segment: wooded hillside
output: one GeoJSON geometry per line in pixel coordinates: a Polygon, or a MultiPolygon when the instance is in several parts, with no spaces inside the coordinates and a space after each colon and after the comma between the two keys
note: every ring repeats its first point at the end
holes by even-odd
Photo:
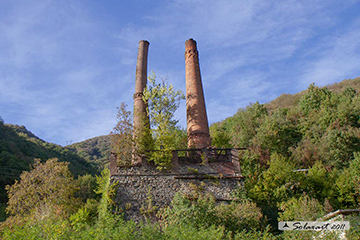
{"type": "MultiPolygon", "coordinates": [[[[302,208],[299,201],[314,201],[321,206],[321,211],[310,210],[319,217],[323,214],[338,209],[355,208],[359,207],[360,159],[360,77],[352,80],[346,80],[340,83],[325,87],[318,87],[312,84],[306,90],[294,95],[285,94],[267,104],[253,103],[245,109],[239,109],[235,115],[211,126],[211,133],[213,140],[213,144],[219,147],[246,147],[247,150],[242,157],[241,164],[242,173],[246,178],[245,182],[244,195],[256,203],[275,227],[277,219],[283,218],[290,205],[299,204],[298,208],[302,208]]],[[[301,211],[296,208],[291,211],[301,211]]]]}
{"type": "Polygon", "coordinates": [[[98,170],[102,170],[107,163],[108,163],[111,150],[111,135],[105,135],[93,138],[80,142],[65,146],[65,148],[78,155],[82,158],[88,162],[93,164],[98,170]]]}
{"type": "Polygon", "coordinates": [[[29,171],[31,166],[34,162],[35,157],[44,161],[50,158],[57,158],[61,161],[68,162],[70,163],[69,168],[74,176],[83,175],[87,173],[92,174],[98,173],[96,163],[92,163],[84,158],[69,150],[58,145],[46,142],[42,140],[29,131],[23,126],[0,123],[0,202],[4,202],[7,200],[4,188],[6,184],[13,184],[14,180],[18,178],[22,171],[29,171]]]}
{"type": "MultiPolygon", "coordinates": [[[[32,239],[41,236],[58,239],[101,239],[105,236],[126,236],[130,239],[189,239],[189,235],[197,239],[314,239],[322,232],[306,231],[277,231],[278,221],[315,221],[326,214],[337,210],[359,208],[360,201],[360,77],[325,87],[318,87],[312,83],[305,91],[292,95],[285,94],[266,104],[254,103],[244,109],[240,109],[231,117],[210,126],[212,144],[217,147],[247,147],[240,157],[241,169],[245,184],[234,193],[235,200],[228,204],[217,205],[213,196],[199,187],[194,187],[194,191],[188,195],[177,194],[168,208],[158,209],[152,205],[151,190],[149,188],[148,206],[144,206],[144,215],[160,219],[155,223],[145,223],[124,222],[116,204],[117,182],[111,184],[109,176],[105,170],[97,179],[97,186],[93,187],[94,179],[89,175],[79,178],[78,185],[81,191],[66,193],[64,203],[49,202],[64,210],[68,203],[69,196],[83,200],[71,201],[70,211],[57,211],[45,217],[41,208],[29,211],[28,215],[14,214],[6,220],[0,233],[7,239],[17,239],[11,236],[25,236],[32,239]],[[102,196],[99,202],[95,196],[89,197],[94,188],[102,196]],[[18,228],[13,228],[12,219],[17,220],[18,228]],[[58,229],[58,231],[46,231],[46,229],[58,229]],[[36,222],[27,221],[29,216],[36,222]],[[27,229],[34,230],[27,234],[27,229]]],[[[71,145],[64,148],[43,141],[22,127],[0,123],[0,161],[2,168],[9,175],[4,175],[2,185],[12,181],[21,170],[27,170],[35,157],[43,159],[57,157],[63,161],[69,161],[73,174],[78,175],[87,172],[93,173],[107,160],[110,149],[109,136],[102,136],[71,145]]],[[[359,215],[346,219],[351,222],[351,230],[346,232],[348,239],[359,239],[360,235],[359,215]]],[[[10,189],[16,193],[25,182],[28,176],[38,176],[42,169],[55,169],[46,165],[37,164],[38,168],[22,176],[23,183],[15,184],[10,189]]],[[[45,162],[62,168],[56,160],[45,162]]],[[[335,239],[337,232],[328,234],[329,239],[335,239]]],[[[64,181],[72,181],[72,177],[68,176],[64,181]]],[[[17,207],[17,201],[13,200],[13,205],[17,207]]],[[[36,180],[30,184],[39,184],[36,180]]],[[[37,206],[47,206],[41,203],[37,206]]]]}

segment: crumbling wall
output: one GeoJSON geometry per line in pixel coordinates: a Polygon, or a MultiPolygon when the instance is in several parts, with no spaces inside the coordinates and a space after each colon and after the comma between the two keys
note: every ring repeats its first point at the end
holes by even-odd
{"type": "Polygon", "coordinates": [[[211,192],[217,201],[227,201],[232,200],[232,192],[238,188],[242,182],[242,178],[234,176],[223,176],[215,172],[209,172],[210,167],[202,166],[194,168],[200,164],[195,164],[193,168],[189,166],[178,172],[161,172],[157,170],[155,166],[144,164],[142,166],[122,167],[118,167],[116,175],[111,176],[111,181],[118,181],[118,191],[116,201],[119,207],[124,213],[125,218],[139,221],[144,218],[144,213],[152,214],[154,209],[159,209],[170,205],[171,201],[177,192],[181,192],[187,194],[191,194],[194,190],[194,186],[200,187],[206,192],[211,192]]]}

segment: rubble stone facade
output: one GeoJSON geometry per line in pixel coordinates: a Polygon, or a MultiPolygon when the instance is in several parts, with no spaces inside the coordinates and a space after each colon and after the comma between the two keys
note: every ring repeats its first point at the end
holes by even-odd
{"type": "MultiPolygon", "coordinates": [[[[145,220],[147,218],[151,220],[156,220],[155,212],[161,208],[168,207],[177,192],[184,194],[191,198],[197,190],[205,193],[212,194],[217,202],[224,202],[233,200],[233,192],[239,188],[242,184],[243,177],[239,176],[226,174],[223,170],[228,169],[231,173],[234,169],[232,164],[228,162],[203,165],[198,163],[178,163],[177,168],[167,171],[161,171],[157,170],[156,166],[144,162],[140,165],[124,167],[116,167],[111,169],[111,182],[117,183],[118,189],[116,199],[119,208],[124,214],[126,220],[132,219],[135,221],[145,220]]],[[[116,162],[116,156],[112,155],[110,162],[116,162]]]]}

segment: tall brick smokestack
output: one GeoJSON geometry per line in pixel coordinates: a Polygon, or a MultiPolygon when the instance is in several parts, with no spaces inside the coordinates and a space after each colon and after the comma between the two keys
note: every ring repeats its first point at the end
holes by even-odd
{"type": "Polygon", "coordinates": [[[185,42],[185,58],[186,80],[186,99],[187,121],[188,147],[203,148],[210,146],[210,139],[208,122],[205,103],[200,71],[198,54],[196,41],[190,39],[185,42]]]}
{"type": "MultiPolygon", "coordinates": [[[[135,84],[134,104],[133,125],[133,138],[135,141],[134,147],[135,147],[134,151],[136,151],[136,140],[139,135],[145,128],[149,128],[149,118],[147,112],[147,105],[144,101],[142,97],[143,95],[143,91],[147,84],[147,64],[148,54],[149,42],[145,40],[140,40],[139,45],[137,59],[136,71],[135,84]]],[[[137,164],[141,163],[141,157],[134,152],[133,153],[132,164],[136,165],[137,164]]]]}

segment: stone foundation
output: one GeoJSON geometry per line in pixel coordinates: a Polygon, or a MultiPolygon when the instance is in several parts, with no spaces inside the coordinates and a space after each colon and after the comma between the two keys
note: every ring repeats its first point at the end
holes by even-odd
{"type": "Polygon", "coordinates": [[[164,207],[169,206],[176,193],[181,192],[190,196],[194,192],[194,188],[201,188],[206,192],[211,193],[217,201],[228,201],[232,200],[232,192],[238,188],[242,183],[242,177],[236,176],[227,176],[219,173],[209,166],[202,166],[198,164],[187,164],[187,166],[182,166],[175,172],[161,172],[157,170],[155,166],[143,164],[141,166],[125,167],[118,167],[116,175],[111,176],[111,182],[118,182],[118,191],[116,201],[119,207],[124,213],[125,219],[132,219],[135,221],[145,220],[145,216],[144,212],[153,213],[157,210],[164,207]]]}

